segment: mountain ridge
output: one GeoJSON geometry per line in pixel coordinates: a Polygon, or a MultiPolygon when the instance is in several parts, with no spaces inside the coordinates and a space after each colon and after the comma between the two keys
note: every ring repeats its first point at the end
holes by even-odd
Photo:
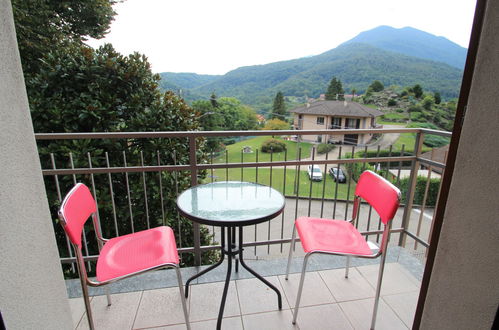
{"type": "MultiPolygon", "coordinates": [[[[379,44],[375,37],[385,30],[395,33],[399,39],[400,31],[425,37],[432,36],[434,41],[452,42],[442,37],[437,37],[413,28],[396,29],[382,26],[371,30],[365,31],[335,48],[318,55],[260,65],[240,67],[219,76],[188,74],[161,73],[168,79],[160,83],[176,85],[179,89],[187,90],[189,95],[184,97],[189,100],[209,97],[213,91],[218,96],[235,96],[245,103],[263,110],[268,110],[277,91],[281,91],[287,96],[304,97],[316,97],[325,91],[330,80],[334,75],[341,80],[346,91],[350,93],[353,88],[358,92],[363,92],[373,80],[381,80],[385,86],[393,85],[408,86],[419,83],[427,90],[440,92],[444,98],[452,98],[458,95],[463,70],[440,61],[436,61],[428,58],[411,56],[398,51],[388,50],[372,44],[379,44]]],[[[419,45],[422,39],[417,39],[411,46],[419,45]]],[[[439,49],[435,46],[427,49],[439,49]]]]}

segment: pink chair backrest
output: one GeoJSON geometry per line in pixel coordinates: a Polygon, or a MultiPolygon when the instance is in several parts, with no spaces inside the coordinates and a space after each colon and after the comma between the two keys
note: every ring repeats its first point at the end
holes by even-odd
{"type": "Polygon", "coordinates": [[[73,244],[75,244],[81,248],[81,240],[83,228],[85,223],[91,215],[92,213],[96,212],[96,203],[88,187],[81,183],[79,183],[73,187],[63,200],[59,213],[62,216],[66,223],[63,227],[66,233],[73,244]]]}
{"type": "Polygon", "coordinates": [[[385,225],[392,220],[398,208],[400,200],[400,190],[381,176],[371,171],[366,171],[361,174],[356,188],[355,195],[359,196],[368,202],[376,211],[385,225]]]}

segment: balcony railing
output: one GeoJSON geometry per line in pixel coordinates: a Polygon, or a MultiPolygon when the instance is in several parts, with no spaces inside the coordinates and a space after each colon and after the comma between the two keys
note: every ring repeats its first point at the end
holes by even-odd
{"type": "MultiPolygon", "coordinates": [[[[180,216],[164,214],[168,205],[173,206],[182,186],[180,180],[187,177],[191,185],[219,180],[236,180],[253,181],[267,184],[283,192],[287,200],[283,215],[266,224],[256,226],[249,236],[244,236],[244,247],[254,247],[255,252],[270,254],[271,247],[279,253],[283,251],[283,245],[290,242],[292,223],[297,216],[315,214],[322,217],[347,218],[350,211],[355,187],[354,166],[361,171],[370,167],[380,171],[389,179],[400,185],[404,168],[410,170],[405,192],[404,202],[392,229],[392,244],[409,247],[421,255],[425,255],[432,224],[428,222],[427,203],[430,192],[432,168],[440,168],[444,172],[445,164],[421,157],[425,135],[451,136],[448,132],[416,128],[391,129],[292,130],[282,131],[208,131],[85,133],[51,133],[35,134],[40,146],[64,140],[71,140],[83,144],[89,141],[125,141],[125,145],[130,145],[138,141],[164,139],[183,140],[188,147],[183,155],[180,150],[157,150],[152,154],[145,155],[142,151],[132,158],[123,150],[119,163],[112,163],[106,150],[76,155],[70,151],[66,154],[45,153],[50,158],[42,160],[42,164],[51,164],[43,169],[52,205],[57,203],[77,180],[86,183],[97,197],[99,191],[105,191],[106,195],[100,195],[96,202],[108,205],[109,214],[98,214],[100,221],[105,221],[110,229],[108,235],[121,235],[147,227],[159,225],[157,219],[177,219],[174,228],[182,235],[180,216]],[[278,154],[263,155],[257,148],[250,156],[241,150],[237,162],[227,151],[219,153],[207,152],[203,161],[199,161],[199,147],[203,139],[240,136],[338,135],[353,134],[385,134],[389,133],[412,134],[416,136],[414,146],[389,147],[388,151],[354,146],[337,146],[335,157],[316,155],[316,150],[312,146],[310,154],[304,154],[305,147],[297,143],[294,157],[291,150],[278,154]],[[306,180],[306,165],[317,164],[324,170],[324,180],[318,183],[306,180]],[[417,177],[421,164],[430,169],[422,185],[424,198],[416,204],[414,199],[417,184],[421,190],[417,177]],[[346,184],[337,183],[325,173],[333,166],[345,169],[348,179],[346,184]],[[127,209],[126,223],[121,223],[117,216],[117,208],[127,209]],[[158,206],[162,213],[152,220],[151,211],[158,213],[158,206]],[[173,162],[164,163],[166,153],[173,162]],[[167,179],[163,173],[171,173],[167,179]]],[[[201,228],[199,224],[193,224],[192,246],[179,246],[179,253],[194,253],[195,264],[201,264],[201,253],[219,248],[216,228],[207,228],[215,237],[209,244],[201,244],[201,228]]],[[[368,236],[379,238],[381,225],[379,220],[367,206],[362,210],[357,226],[368,236]]],[[[74,272],[74,257],[67,241],[65,246],[60,246],[61,262],[70,265],[74,272]]],[[[84,238],[84,254],[87,261],[96,260],[94,242],[89,236],[84,238]]],[[[56,225],[56,235],[64,236],[56,225]]],[[[53,219],[57,219],[56,210],[53,206],[53,219]]]]}

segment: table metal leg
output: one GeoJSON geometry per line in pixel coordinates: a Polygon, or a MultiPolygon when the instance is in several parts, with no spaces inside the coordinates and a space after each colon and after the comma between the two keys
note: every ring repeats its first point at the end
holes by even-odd
{"type": "Polygon", "coordinates": [[[220,330],[221,328],[222,321],[224,310],[226,299],[230,282],[232,267],[232,243],[231,245],[230,242],[232,242],[231,238],[231,234],[236,233],[230,228],[228,228],[227,231],[228,238],[227,240],[229,244],[227,244],[227,257],[228,255],[227,273],[221,303],[218,316],[217,323],[217,330],[220,330]]]}
{"type": "Polygon", "coordinates": [[[185,295],[186,299],[188,297],[189,289],[190,282],[195,279],[205,274],[210,271],[219,266],[223,263],[225,254],[224,252],[225,236],[225,227],[221,227],[221,257],[219,261],[215,264],[207,268],[195,275],[191,277],[186,281],[185,288],[185,295]]]}
{"type": "Polygon", "coordinates": [[[257,278],[273,290],[275,291],[278,297],[278,307],[281,311],[282,307],[282,300],[280,291],[273,285],[261,276],[248,266],[246,264],[244,261],[243,256],[243,227],[239,227],[239,260],[242,266],[257,278]]]}

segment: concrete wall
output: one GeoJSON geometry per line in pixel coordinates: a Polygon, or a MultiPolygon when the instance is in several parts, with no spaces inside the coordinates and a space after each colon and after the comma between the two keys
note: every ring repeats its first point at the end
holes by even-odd
{"type": "Polygon", "coordinates": [[[497,35],[499,28],[499,1],[488,1],[484,24],[478,52],[477,62],[457,156],[434,267],[422,318],[421,329],[490,329],[499,304],[499,87],[499,39],[497,35]]]}
{"type": "Polygon", "coordinates": [[[54,233],[50,216],[33,131],[14,28],[11,5],[9,0],[0,0],[0,156],[0,211],[0,307],[7,329],[71,329],[72,321],[56,245],[54,233]]]}

